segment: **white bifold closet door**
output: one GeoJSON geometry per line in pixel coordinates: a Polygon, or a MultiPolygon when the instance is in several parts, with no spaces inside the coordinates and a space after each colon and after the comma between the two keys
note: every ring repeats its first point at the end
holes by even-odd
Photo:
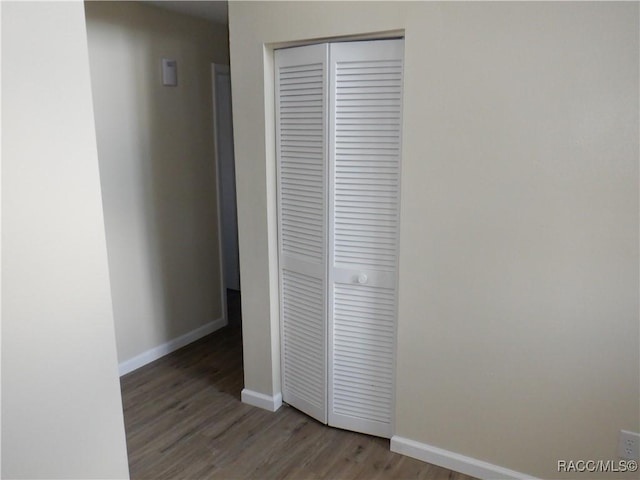
{"type": "Polygon", "coordinates": [[[385,437],[391,437],[394,402],[395,349],[402,106],[402,39],[325,44],[276,51],[276,101],[279,219],[283,401],[330,425],[385,437]]]}
{"type": "Polygon", "coordinates": [[[328,230],[327,159],[328,155],[327,132],[327,75],[328,49],[326,44],[276,51],[276,100],[278,201],[281,338],[281,360],[283,387],[283,400],[322,422],[327,423],[327,256],[328,230]]]}

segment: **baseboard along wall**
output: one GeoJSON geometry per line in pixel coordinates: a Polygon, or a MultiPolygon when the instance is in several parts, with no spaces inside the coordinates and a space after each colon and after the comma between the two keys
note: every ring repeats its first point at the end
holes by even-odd
{"type": "Polygon", "coordinates": [[[281,392],[271,396],[244,388],[241,393],[241,401],[244,403],[273,412],[277,411],[282,406],[282,397],[281,392]]]}
{"type": "Polygon", "coordinates": [[[480,460],[409,439],[398,436],[392,436],[390,444],[390,450],[394,452],[445,468],[459,472],[477,478],[487,480],[495,480],[499,479],[510,480],[537,480],[533,476],[488,463],[480,460]]]}
{"type": "Polygon", "coordinates": [[[168,354],[189,344],[227,325],[227,318],[219,318],[189,332],[151,349],[144,352],[128,360],[124,361],[119,364],[119,374],[122,376],[135,370],[168,354]]]}

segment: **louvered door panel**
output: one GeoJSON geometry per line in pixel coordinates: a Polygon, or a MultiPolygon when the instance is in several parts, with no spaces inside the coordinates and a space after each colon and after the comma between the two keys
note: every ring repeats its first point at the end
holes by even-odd
{"type": "Polygon", "coordinates": [[[334,291],[333,380],[333,411],[338,414],[360,417],[389,425],[391,421],[393,394],[393,347],[395,331],[395,303],[393,293],[387,289],[368,286],[337,284],[334,291]]]}
{"type": "MultiPolygon", "coordinates": [[[[326,359],[323,353],[325,330],[324,286],[321,280],[285,269],[282,271],[283,320],[283,351],[284,365],[283,378],[286,392],[318,410],[324,409],[326,359]]],[[[287,402],[291,402],[287,395],[287,402]]]]}
{"type": "Polygon", "coordinates": [[[336,62],[334,76],[336,97],[335,101],[334,220],[334,237],[335,263],[340,265],[365,266],[392,271],[396,269],[396,239],[398,227],[400,136],[402,72],[402,60],[340,61],[336,62]],[[384,105],[384,111],[376,110],[384,105]]]}
{"type": "Polygon", "coordinates": [[[329,424],[340,427],[386,437],[391,437],[392,427],[396,316],[396,297],[399,215],[402,97],[402,40],[332,44],[330,52],[330,153],[329,287],[329,424]]]}
{"type": "Polygon", "coordinates": [[[279,237],[281,312],[281,359],[284,401],[325,423],[326,423],[327,380],[326,333],[327,300],[326,293],[327,232],[327,45],[308,46],[276,51],[276,101],[279,237]]]}

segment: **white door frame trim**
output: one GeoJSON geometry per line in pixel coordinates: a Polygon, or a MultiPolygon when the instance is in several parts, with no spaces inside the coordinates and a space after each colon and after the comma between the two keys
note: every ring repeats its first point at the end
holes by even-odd
{"type": "Polygon", "coordinates": [[[217,200],[217,207],[218,247],[220,274],[221,307],[222,307],[221,317],[227,325],[228,321],[228,313],[225,274],[225,263],[223,246],[222,225],[222,201],[221,172],[219,148],[218,135],[216,93],[216,76],[219,74],[230,74],[230,66],[212,63],[211,68],[212,75],[211,79],[212,83],[213,132],[215,161],[217,200]]]}

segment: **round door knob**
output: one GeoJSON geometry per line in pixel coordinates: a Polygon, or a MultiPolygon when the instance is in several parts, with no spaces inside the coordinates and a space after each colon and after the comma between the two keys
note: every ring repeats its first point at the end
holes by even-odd
{"type": "Polygon", "coordinates": [[[366,283],[368,279],[367,275],[363,273],[360,273],[357,278],[357,282],[360,284],[366,284],[366,283]]]}

